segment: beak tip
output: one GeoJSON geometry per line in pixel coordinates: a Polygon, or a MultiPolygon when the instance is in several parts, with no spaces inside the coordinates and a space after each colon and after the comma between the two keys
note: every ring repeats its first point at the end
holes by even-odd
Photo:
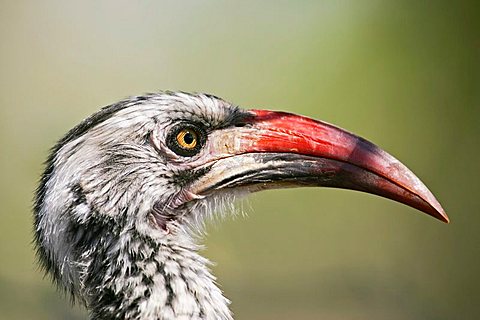
{"type": "Polygon", "coordinates": [[[437,208],[433,208],[434,210],[432,216],[445,223],[448,224],[450,223],[450,220],[444,209],[440,206],[437,208]]]}
{"type": "Polygon", "coordinates": [[[426,186],[423,186],[423,192],[419,194],[421,199],[424,201],[424,208],[427,210],[420,210],[445,223],[450,223],[450,220],[447,214],[442,206],[439,202],[427,188],[426,186]]]}
{"type": "Polygon", "coordinates": [[[450,220],[447,214],[441,205],[438,202],[438,207],[434,208],[436,209],[437,217],[443,222],[447,224],[451,223],[450,222],[450,220]]]}
{"type": "Polygon", "coordinates": [[[445,212],[442,212],[441,215],[442,219],[441,220],[447,224],[451,223],[450,222],[450,219],[449,218],[445,212]]]}

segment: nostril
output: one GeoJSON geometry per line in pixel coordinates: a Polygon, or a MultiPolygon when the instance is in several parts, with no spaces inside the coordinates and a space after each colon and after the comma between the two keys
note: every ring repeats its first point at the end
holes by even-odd
{"type": "Polygon", "coordinates": [[[235,126],[236,127],[245,127],[249,125],[249,123],[243,122],[238,122],[240,123],[236,123],[235,126]]]}

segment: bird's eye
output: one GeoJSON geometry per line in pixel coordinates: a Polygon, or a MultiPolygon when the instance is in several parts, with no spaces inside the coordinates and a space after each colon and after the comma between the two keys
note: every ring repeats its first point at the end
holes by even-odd
{"type": "Polygon", "coordinates": [[[206,135],[204,130],[201,127],[194,124],[188,124],[184,123],[176,126],[171,130],[167,137],[167,145],[172,151],[181,156],[190,157],[196,155],[200,151],[204,144],[206,139],[206,135]]]}
{"type": "Polygon", "coordinates": [[[197,144],[198,138],[198,137],[197,133],[193,130],[188,128],[189,129],[183,129],[177,134],[176,138],[177,142],[182,148],[187,149],[194,149],[197,144]]]}

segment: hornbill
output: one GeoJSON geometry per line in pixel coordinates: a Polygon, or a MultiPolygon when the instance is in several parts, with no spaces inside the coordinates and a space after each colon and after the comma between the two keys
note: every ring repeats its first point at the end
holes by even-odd
{"type": "Polygon", "coordinates": [[[209,261],[199,254],[198,231],[203,229],[204,219],[228,205],[238,196],[267,189],[293,187],[319,186],[351,189],[371,193],[403,203],[445,222],[448,218],[438,201],[421,181],[399,161],[370,142],[331,124],[288,113],[263,110],[244,110],[213,95],[176,92],[162,92],[133,97],[105,107],[69,131],[52,149],[36,193],[34,208],[34,238],[40,263],[58,286],[86,305],[91,319],[206,319],[225,320],[232,319],[228,301],[217,286],[209,270],[209,261]]]}

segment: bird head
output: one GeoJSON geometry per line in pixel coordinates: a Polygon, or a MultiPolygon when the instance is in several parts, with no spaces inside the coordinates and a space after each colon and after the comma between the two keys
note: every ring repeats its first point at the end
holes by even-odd
{"type": "Polygon", "coordinates": [[[370,193],[395,200],[415,208],[448,223],[447,215],[432,194],[414,174],[396,159],[370,142],[344,130],[327,123],[288,113],[259,110],[243,110],[219,98],[210,95],[165,92],[130,98],[102,109],[85,120],[66,134],[53,149],[36,195],[35,210],[35,236],[40,259],[47,270],[60,285],[73,293],[81,296],[85,286],[85,279],[99,277],[105,273],[105,265],[119,264],[118,268],[127,268],[115,260],[122,248],[147,256],[149,247],[175,242],[181,246],[194,248],[189,236],[216,207],[231,201],[234,196],[274,188],[317,186],[351,189],[370,193]],[[97,252],[104,252],[100,259],[97,252]]]}

